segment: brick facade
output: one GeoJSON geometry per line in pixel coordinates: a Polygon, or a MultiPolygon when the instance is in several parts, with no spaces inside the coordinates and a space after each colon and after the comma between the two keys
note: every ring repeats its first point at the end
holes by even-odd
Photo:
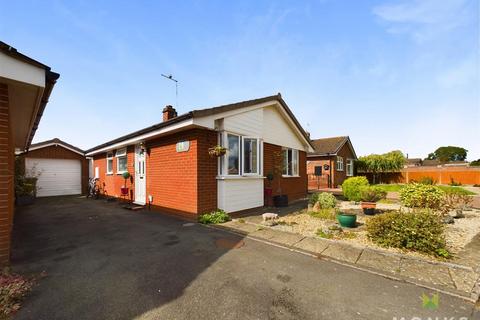
{"type": "MultiPolygon", "coordinates": [[[[274,178],[271,183],[273,197],[280,194],[279,190],[278,179],[280,179],[281,193],[288,195],[289,202],[306,197],[307,193],[306,155],[305,151],[299,151],[299,177],[284,177],[279,173],[275,173],[274,166],[275,157],[274,153],[283,151],[281,146],[265,143],[264,144],[264,160],[263,164],[264,176],[270,173],[274,174],[274,178]]],[[[269,188],[269,181],[265,181],[265,186],[269,188]]]]}
{"type": "Polygon", "coordinates": [[[88,162],[84,156],[65,148],[60,145],[55,146],[48,146],[38,149],[29,151],[22,156],[26,158],[61,159],[70,159],[77,160],[81,161],[81,169],[82,193],[85,194],[87,193],[89,173],[88,162]]]}
{"type": "Polygon", "coordinates": [[[8,263],[10,255],[11,233],[13,221],[14,195],[13,176],[14,178],[14,153],[13,140],[9,114],[9,90],[6,84],[0,83],[0,265],[8,263]]]}

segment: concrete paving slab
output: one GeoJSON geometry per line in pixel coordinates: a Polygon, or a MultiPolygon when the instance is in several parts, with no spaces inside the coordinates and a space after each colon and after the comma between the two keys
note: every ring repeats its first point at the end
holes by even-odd
{"type": "Polygon", "coordinates": [[[447,266],[443,265],[434,264],[423,261],[412,259],[407,258],[403,258],[400,263],[400,274],[403,276],[437,285],[445,286],[451,288],[456,288],[451,277],[447,266]]]}
{"type": "Polygon", "coordinates": [[[377,269],[391,273],[395,274],[400,272],[400,257],[391,255],[383,254],[377,251],[365,248],[357,262],[357,264],[371,268],[377,269]]]}
{"type": "Polygon", "coordinates": [[[338,260],[346,261],[350,263],[356,263],[363,249],[351,246],[351,245],[340,243],[332,242],[327,249],[321,254],[338,260]]]}
{"type": "Polygon", "coordinates": [[[277,233],[277,232],[267,228],[263,229],[257,230],[254,232],[250,233],[250,235],[258,238],[265,239],[270,239],[274,237],[277,233]]]}
{"type": "Polygon", "coordinates": [[[277,231],[276,230],[275,235],[269,240],[273,241],[286,245],[291,246],[300,241],[305,237],[301,235],[292,233],[277,231]]]}
{"type": "Polygon", "coordinates": [[[294,244],[293,246],[302,250],[317,254],[321,254],[329,245],[329,242],[326,241],[321,239],[317,239],[309,237],[307,237],[294,244]]]}
{"type": "Polygon", "coordinates": [[[479,278],[480,275],[477,273],[472,271],[456,268],[450,268],[450,274],[457,289],[466,292],[471,292],[476,282],[479,278]]]}
{"type": "Polygon", "coordinates": [[[242,223],[234,221],[230,221],[220,225],[220,227],[225,227],[235,229],[235,231],[245,234],[249,234],[258,230],[258,227],[254,225],[246,223],[242,223]]]}

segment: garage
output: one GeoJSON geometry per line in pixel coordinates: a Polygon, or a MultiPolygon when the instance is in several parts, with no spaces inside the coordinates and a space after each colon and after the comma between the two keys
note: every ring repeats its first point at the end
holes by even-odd
{"type": "Polygon", "coordinates": [[[24,158],[25,171],[28,176],[37,177],[37,197],[42,197],[83,194],[86,193],[86,189],[88,184],[88,162],[82,150],[57,138],[48,141],[32,144],[28,151],[19,155],[24,158]]]}
{"type": "Polygon", "coordinates": [[[25,164],[27,172],[35,172],[38,174],[37,187],[37,197],[79,194],[82,194],[81,173],[81,161],[70,159],[53,159],[27,158],[25,164]]]}

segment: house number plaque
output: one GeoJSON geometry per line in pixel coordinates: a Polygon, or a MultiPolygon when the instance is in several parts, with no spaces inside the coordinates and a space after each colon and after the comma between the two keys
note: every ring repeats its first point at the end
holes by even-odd
{"type": "Polygon", "coordinates": [[[189,141],[179,141],[181,142],[177,142],[176,147],[176,151],[179,152],[185,152],[189,151],[190,143],[189,141]]]}

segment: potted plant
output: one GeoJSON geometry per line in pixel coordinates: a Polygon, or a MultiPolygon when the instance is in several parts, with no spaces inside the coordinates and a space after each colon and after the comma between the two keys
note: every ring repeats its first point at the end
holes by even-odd
{"type": "Polygon", "coordinates": [[[278,182],[277,195],[273,196],[273,202],[275,207],[284,207],[288,206],[288,195],[282,193],[281,183],[284,166],[283,152],[274,152],[273,155],[274,171],[273,175],[278,178],[278,182]]]}
{"type": "Polygon", "coordinates": [[[37,171],[35,166],[26,172],[25,167],[23,162],[23,158],[17,157],[15,160],[14,181],[15,197],[15,202],[17,206],[33,204],[36,197],[37,189],[37,180],[41,173],[37,171]]]}
{"type": "Polygon", "coordinates": [[[127,186],[127,181],[131,176],[129,172],[127,171],[123,173],[122,176],[124,178],[125,182],[124,184],[121,188],[121,192],[122,196],[127,196],[129,192],[129,188],[127,186]]]}
{"type": "Polygon", "coordinates": [[[357,216],[355,213],[345,212],[338,212],[336,217],[341,227],[353,228],[357,226],[356,225],[357,216]]]}
{"type": "Polygon", "coordinates": [[[376,206],[376,202],[382,199],[386,198],[386,192],[380,188],[375,186],[365,186],[360,189],[361,202],[361,206],[365,215],[374,215],[376,206]]]}
{"type": "Polygon", "coordinates": [[[227,150],[225,147],[218,145],[215,146],[208,149],[209,155],[213,157],[219,157],[225,155],[227,150]]]}
{"type": "Polygon", "coordinates": [[[267,205],[270,205],[273,193],[272,182],[274,178],[274,177],[273,173],[269,172],[266,176],[267,182],[268,180],[268,184],[264,189],[264,197],[265,195],[267,205]]]}

